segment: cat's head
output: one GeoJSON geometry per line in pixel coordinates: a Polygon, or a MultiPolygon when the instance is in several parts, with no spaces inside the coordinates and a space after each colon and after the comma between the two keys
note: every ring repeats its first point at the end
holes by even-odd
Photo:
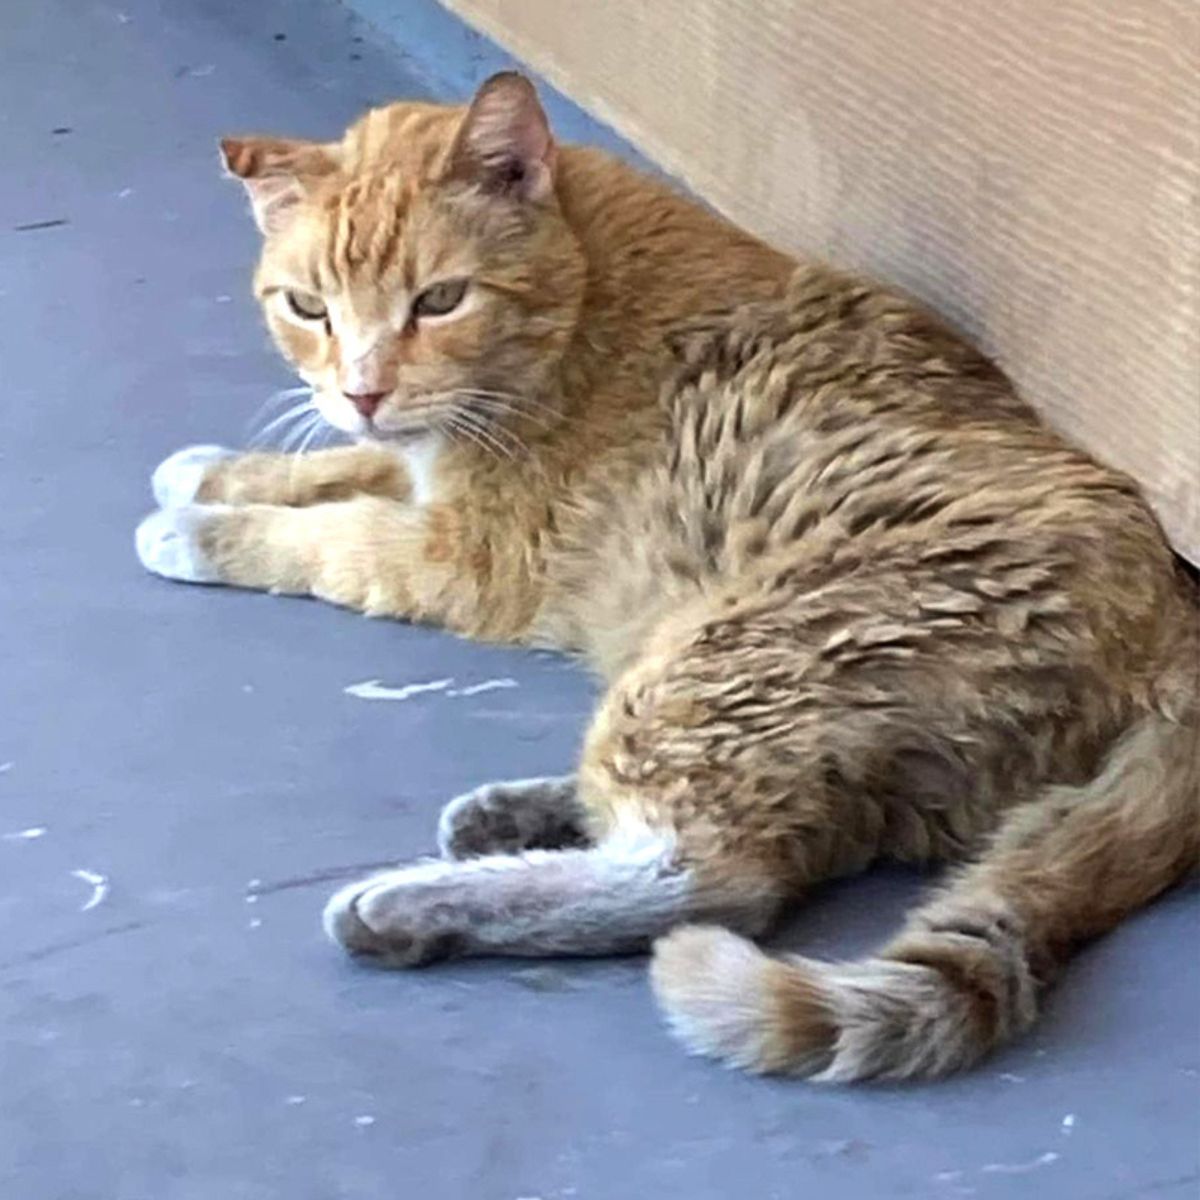
{"type": "Polygon", "coordinates": [[[225,165],[245,186],[265,242],[254,286],[276,344],[314,391],[317,406],[329,424],[353,435],[400,439],[432,429],[503,423],[544,390],[576,325],[584,284],[584,262],[555,197],[555,145],[532,84],[518,74],[504,73],[485,82],[467,109],[403,103],[370,111],[338,142],[324,143],[260,137],[228,138],[220,144],[225,165]]]}

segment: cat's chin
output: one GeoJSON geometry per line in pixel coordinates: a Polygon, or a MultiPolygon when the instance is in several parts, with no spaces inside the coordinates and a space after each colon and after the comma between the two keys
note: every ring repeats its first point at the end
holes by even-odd
{"type": "Polygon", "coordinates": [[[358,436],[361,441],[380,443],[388,445],[407,446],[419,441],[428,436],[432,429],[427,426],[413,426],[400,429],[378,429],[369,427],[363,430],[358,436]]]}

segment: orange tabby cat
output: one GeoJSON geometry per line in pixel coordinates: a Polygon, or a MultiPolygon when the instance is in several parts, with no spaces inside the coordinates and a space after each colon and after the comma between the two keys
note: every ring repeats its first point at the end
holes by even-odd
{"type": "Polygon", "coordinates": [[[255,285],[272,332],[328,422],[360,439],[356,445],[295,458],[192,448],[167,459],[153,479],[160,508],[137,531],[141,561],[167,577],[315,595],[369,613],[436,623],[468,635],[575,650],[609,682],[574,777],[497,784],[451,802],[440,818],[441,859],[387,872],[339,891],[325,911],[328,933],[350,951],[403,967],[451,954],[610,954],[654,945],[653,986],[673,1028],[688,1046],[749,1068],[839,1080],[930,1075],[965,1066],[1033,1021],[1042,990],[1071,952],[1196,868],[1200,854],[1196,599],[1134,484],[1045,430],[994,366],[906,300],[815,263],[797,263],[600,152],[555,145],[531,84],[511,73],[486,82],[468,110],[402,103],[368,113],[337,144],[231,138],[222,145],[229,170],[244,181],[266,239],[255,285]],[[770,958],[749,941],[810,885],[881,859],[962,863],[896,938],[862,963],[770,958]]]}

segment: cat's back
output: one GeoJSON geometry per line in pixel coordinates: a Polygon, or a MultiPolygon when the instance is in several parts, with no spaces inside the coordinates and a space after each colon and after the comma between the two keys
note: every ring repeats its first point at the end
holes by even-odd
{"type": "Polygon", "coordinates": [[[674,343],[679,365],[662,390],[670,421],[661,465],[633,489],[610,497],[603,535],[586,550],[594,595],[611,595],[613,613],[646,613],[653,595],[677,604],[696,592],[778,574],[798,593],[859,578],[868,588],[885,573],[959,606],[971,598],[998,619],[1026,623],[1033,612],[1067,614],[1077,629],[1106,624],[1115,638],[1144,642],[1164,605],[1171,609],[1177,590],[1171,554],[1134,481],[1097,462],[1044,425],[997,367],[962,338],[907,299],[852,277],[820,267],[801,267],[785,295],[681,325],[674,343]]]}
{"type": "Polygon", "coordinates": [[[889,571],[935,593],[972,596],[997,612],[1009,605],[1024,623],[1033,612],[1069,614],[1078,631],[1102,626],[1105,641],[1146,644],[1165,615],[1182,613],[1173,558],[1156,520],[1133,479],[1095,460],[1042,423],[1000,370],[962,338],[913,303],[867,282],[819,267],[800,268],[785,299],[747,306],[685,334],[679,345],[681,367],[664,393],[673,415],[672,449],[659,483],[691,518],[692,540],[714,578],[737,579],[785,564],[797,589],[889,571]]]}
{"type": "Polygon", "coordinates": [[[999,368],[962,337],[910,300],[855,277],[818,266],[799,267],[784,298],[749,304],[683,328],[675,341],[679,366],[663,391],[672,419],[670,467],[672,485],[730,521],[760,516],[779,540],[799,539],[823,518],[834,518],[844,539],[920,525],[950,513],[972,529],[988,524],[998,529],[1033,519],[1052,524],[1059,508],[1066,524],[1081,503],[1099,508],[1103,524],[1154,522],[1134,481],[1071,445],[1042,422],[999,368]],[[794,514],[794,527],[778,527],[786,509],[794,514]]]}

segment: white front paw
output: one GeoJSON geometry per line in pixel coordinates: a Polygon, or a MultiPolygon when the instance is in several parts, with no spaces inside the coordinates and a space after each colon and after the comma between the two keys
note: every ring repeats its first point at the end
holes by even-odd
{"type": "Polygon", "coordinates": [[[216,461],[233,456],[233,452],[222,447],[213,445],[198,445],[183,448],[168,457],[153,472],[151,484],[156,502],[163,508],[167,508],[190,504],[195,500],[208,467],[216,461]]]}
{"type": "Polygon", "coordinates": [[[145,518],[136,530],[136,546],[139,559],[148,570],[171,579],[200,583],[219,583],[219,575],[201,547],[200,534],[205,523],[212,520],[223,506],[192,505],[158,511],[145,518]]]}

